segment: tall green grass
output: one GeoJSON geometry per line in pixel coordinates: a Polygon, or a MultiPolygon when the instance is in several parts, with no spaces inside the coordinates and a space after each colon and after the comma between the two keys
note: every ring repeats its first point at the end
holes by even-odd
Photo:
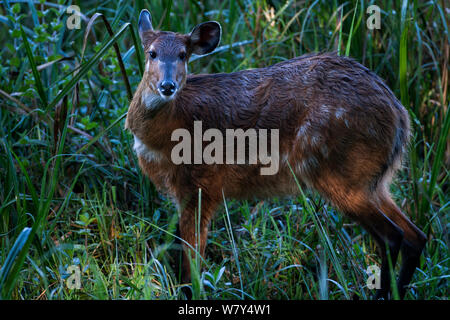
{"type": "MultiPolygon", "coordinates": [[[[81,29],[68,30],[66,7],[72,2],[20,1],[3,0],[0,4],[1,41],[0,102],[0,298],[6,299],[183,299],[180,267],[181,240],[176,235],[177,213],[169,199],[158,193],[138,169],[130,135],[122,129],[130,98],[143,73],[143,53],[136,30],[137,17],[142,8],[151,10],[155,27],[185,33],[204,20],[218,20],[224,29],[221,47],[207,57],[194,57],[189,66],[191,72],[226,72],[265,66],[313,51],[333,51],[353,57],[383,77],[409,111],[413,130],[408,158],[391,189],[399,205],[430,238],[407,299],[447,299],[449,270],[448,241],[449,126],[448,77],[449,37],[444,1],[290,1],[241,0],[235,1],[81,1],[82,20],[81,29]],[[371,3],[381,7],[381,30],[367,30],[367,8],[371,3]],[[67,288],[68,266],[79,266],[81,273],[81,289],[67,288]]],[[[359,227],[348,220],[313,193],[303,193],[297,199],[273,199],[262,202],[225,201],[212,224],[205,260],[193,258],[193,297],[200,299],[326,299],[371,298],[372,292],[366,286],[367,266],[379,263],[373,240],[359,227]]]]}

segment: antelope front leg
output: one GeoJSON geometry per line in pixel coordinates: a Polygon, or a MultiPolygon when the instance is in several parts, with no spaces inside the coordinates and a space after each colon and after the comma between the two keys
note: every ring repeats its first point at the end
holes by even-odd
{"type": "Polygon", "coordinates": [[[202,195],[199,209],[199,201],[198,192],[187,201],[184,202],[187,204],[180,206],[180,218],[179,225],[181,238],[184,240],[183,245],[183,251],[182,280],[186,283],[191,281],[190,259],[195,259],[199,254],[202,258],[205,252],[208,230],[210,221],[217,206],[217,202],[211,200],[211,198],[206,195],[202,195]]]}

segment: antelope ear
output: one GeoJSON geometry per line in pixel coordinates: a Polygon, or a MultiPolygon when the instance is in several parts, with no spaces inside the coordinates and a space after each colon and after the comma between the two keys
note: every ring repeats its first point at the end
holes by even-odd
{"type": "Polygon", "coordinates": [[[221,35],[221,27],[219,23],[215,21],[208,21],[210,22],[205,22],[198,25],[193,29],[189,35],[191,42],[191,48],[192,52],[198,55],[203,55],[212,52],[216,48],[220,41],[221,35]]]}
{"type": "Polygon", "coordinates": [[[139,18],[138,27],[140,37],[142,42],[143,42],[144,39],[143,38],[144,33],[148,31],[153,31],[151,14],[150,13],[147,9],[143,9],[140,14],[139,18]]]}

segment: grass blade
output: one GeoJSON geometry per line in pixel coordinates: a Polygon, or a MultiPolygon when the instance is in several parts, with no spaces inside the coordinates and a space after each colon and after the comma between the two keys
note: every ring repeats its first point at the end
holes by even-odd
{"type": "Polygon", "coordinates": [[[38,92],[41,101],[45,109],[47,106],[47,97],[41,81],[41,78],[34,59],[28,39],[23,29],[24,28],[21,28],[21,32],[22,38],[28,59],[31,67],[35,82],[35,86],[38,92]]]}

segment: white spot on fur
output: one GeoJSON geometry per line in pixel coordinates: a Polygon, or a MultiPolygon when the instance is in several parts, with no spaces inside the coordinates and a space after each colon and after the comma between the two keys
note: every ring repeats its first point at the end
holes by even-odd
{"type": "Polygon", "coordinates": [[[307,136],[307,132],[309,125],[307,122],[301,126],[300,127],[297,132],[297,139],[301,139],[305,138],[306,134],[307,136]]]}
{"type": "Polygon", "coordinates": [[[303,123],[298,129],[296,137],[296,141],[298,141],[303,149],[304,148],[305,148],[308,137],[309,123],[307,122],[303,123]]]}
{"type": "Polygon", "coordinates": [[[149,51],[155,51],[154,45],[153,44],[149,47],[149,51]]]}
{"type": "Polygon", "coordinates": [[[337,119],[341,119],[346,112],[344,108],[338,108],[335,113],[335,116],[337,119]]]}
{"type": "Polygon", "coordinates": [[[135,136],[134,137],[134,147],[133,147],[135,151],[138,156],[142,157],[149,162],[157,162],[161,161],[162,157],[161,154],[155,151],[150,150],[140,139],[135,136]]]}
{"type": "Polygon", "coordinates": [[[328,106],[327,105],[323,105],[319,108],[318,119],[318,123],[320,123],[320,125],[327,125],[328,121],[329,123],[330,115],[330,110],[328,106]]]}
{"type": "Polygon", "coordinates": [[[310,142],[309,140],[310,145],[312,148],[316,148],[320,143],[322,138],[320,135],[316,135],[315,133],[311,133],[310,136],[310,142]]]}
{"type": "Polygon", "coordinates": [[[308,122],[307,122],[300,126],[297,132],[296,139],[299,142],[302,149],[309,148],[307,149],[313,148],[317,148],[320,144],[322,140],[322,137],[319,132],[312,131],[310,126],[308,122]]]}
{"type": "Polygon", "coordinates": [[[299,175],[304,175],[310,173],[315,169],[318,167],[318,163],[317,159],[313,156],[307,156],[299,161],[297,164],[296,168],[299,175]]]}

